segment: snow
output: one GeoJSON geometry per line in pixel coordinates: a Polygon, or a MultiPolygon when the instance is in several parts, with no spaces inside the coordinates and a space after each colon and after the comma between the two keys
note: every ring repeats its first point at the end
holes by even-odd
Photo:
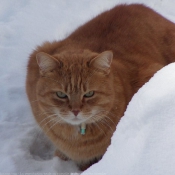
{"type": "Polygon", "coordinates": [[[175,136],[175,116],[174,118],[175,110],[175,91],[174,93],[175,85],[175,63],[172,63],[164,68],[156,74],[149,82],[144,85],[132,99],[126,111],[124,116],[117,127],[116,131],[112,138],[112,144],[108,148],[107,152],[101,161],[97,164],[88,169],[87,173],[94,172],[102,172],[111,175],[115,175],[119,174],[126,175],[132,174],[137,175],[146,175],[150,174],[157,175],[174,175],[175,167],[174,168],[175,158],[175,136]]]}
{"type": "MultiPolygon", "coordinates": [[[[105,10],[110,8],[120,3],[132,3],[136,2],[143,3],[151,7],[169,19],[175,22],[174,0],[109,0],[111,1],[99,0],[94,1],[90,0],[78,0],[74,1],[68,0],[45,0],[41,1],[29,0],[0,0],[0,100],[0,174],[7,173],[60,173],[76,175],[81,173],[72,161],[63,161],[58,158],[53,156],[54,152],[54,148],[38,127],[33,118],[31,111],[25,92],[25,86],[26,68],[28,56],[36,46],[47,40],[51,41],[63,39],[78,26],[105,10]]],[[[161,70],[146,84],[135,95],[128,106],[124,116],[119,123],[115,132],[112,138],[112,142],[102,160],[81,174],[122,175],[166,175],[174,175],[175,153],[175,106],[175,64],[171,64],[161,70]]]]}

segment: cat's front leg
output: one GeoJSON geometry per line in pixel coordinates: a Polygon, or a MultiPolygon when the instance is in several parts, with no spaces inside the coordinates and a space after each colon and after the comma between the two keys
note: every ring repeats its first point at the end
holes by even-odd
{"type": "Polygon", "coordinates": [[[56,148],[55,155],[56,156],[65,161],[69,160],[70,159],[61,152],[57,149],[56,148]]]}
{"type": "Polygon", "coordinates": [[[80,171],[84,171],[88,169],[92,164],[88,163],[90,164],[77,164],[78,167],[80,171]]]}
{"type": "Polygon", "coordinates": [[[98,162],[102,157],[103,156],[99,156],[97,159],[97,157],[93,159],[88,161],[89,162],[83,162],[85,163],[81,162],[77,162],[77,165],[81,171],[85,171],[87,169],[92,165],[98,162]]]}

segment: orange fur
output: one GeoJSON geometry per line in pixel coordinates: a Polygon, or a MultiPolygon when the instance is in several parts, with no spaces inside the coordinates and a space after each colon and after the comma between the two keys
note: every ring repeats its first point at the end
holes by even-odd
{"type": "Polygon", "coordinates": [[[166,65],[175,61],[175,25],[150,9],[142,5],[121,5],[101,14],[87,23],[80,27],[64,40],[58,42],[56,41],[52,43],[47,42],[40,46],[31,54],[28,65],[28,69],[26,85],[26,89],[33,113],[37,122],[57,147],[56,154],[65,159],[73,159],[83,170],[98,160],[102,157],[110,143],[111,137],[130,100],[140,87],[152,77],[154,73],[166,65]],[[85,135],[80,135],[80,123],[86,122],[86,131],[85,135]],[[61,91],[68,96],[64,98],[57,97],[56,93],[61,91]],[[87,98],[84,94],[94,91],[94,95],[87,98]]]}

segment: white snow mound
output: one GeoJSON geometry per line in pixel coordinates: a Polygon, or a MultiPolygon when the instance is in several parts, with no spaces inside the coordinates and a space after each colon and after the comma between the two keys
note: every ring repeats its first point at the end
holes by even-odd
{"type": "Polygon", "coordinates": [[[115,132],[112,138],[112,142],[102,160],[98,163],[89,168],[86,172],[82,173],[82,175],[90,173],[96,173],[110,175],[132,175],[130,174],[139,175],[166,175],[174,175],[175,169],[175,99],[175,63],[172,63],[161,70],[147,83],[136,93],[128,106],[124,116],[119,123],[115,132]]]}

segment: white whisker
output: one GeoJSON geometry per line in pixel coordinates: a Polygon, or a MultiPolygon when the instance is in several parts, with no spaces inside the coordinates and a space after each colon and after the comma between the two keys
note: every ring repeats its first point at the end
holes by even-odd
{"type": "Polygon", "coordinates": [[[96,121],[95,122],[93,116],[92,119],[94,121],[93,125],[94,123],[98,128],[101,132],[102,131],[105,136],[106,136],[106,134],[102,128],[100,128],[100,127],[96,121]]]}
{"type": "Polygon", "coordinates": [[[44,131],[46,126],[50,123],[55,121],[57,119],[53,116],[57,116],[57,114],[53,114],[53,115],[48,116],[42,120],[39,124],[42,129],[40,133],[38,133],[35,139],[36,141],[38,138],[38,136],[39,138],[42,133],[42,131],[44,131]],[[42,125],[43,121],[44,123],[45,121],[47,122],[42,125]],[[46,120],[50,119],[49,120],[49,121],[46,120]],[[54,117],[54,118],[53,119],[53,117],[54,117]]]}
{"type": "Polygon", "coordinates": [[[51,126],[46,132],[46,134],[56,125],[61,121],[57,119],[59,118],[55,118],[54,121],[56,122],[52,125],[51,126]]]}
{"type": "Polygon", "coordinates": [[[116,130],[111,128],[113,127],[110,126],[110,124],[108,124],[108,121],[107,123],[106,118],[104,118],[99,122],[105,126],[108,126],[106,127],[110,128],[110,129],[112,133],[116,130]]]}
{"type": "Polygon", "coordinates": [[[39,124],[40,125],[46,120],[53,117],[53,116],[57,116],[57,114],[53,114],[53,115],[48,116],[42,120],[39,124]]]}

